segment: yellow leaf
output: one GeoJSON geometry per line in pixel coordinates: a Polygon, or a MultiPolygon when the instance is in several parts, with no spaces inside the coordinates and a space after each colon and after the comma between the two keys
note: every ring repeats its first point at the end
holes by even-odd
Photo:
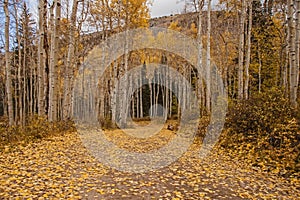
{"type": "Polygon", "coordinates": [[[99,189],[96,191],[102,195],[105,194],[104,190],[102,189],[99,189]]]}

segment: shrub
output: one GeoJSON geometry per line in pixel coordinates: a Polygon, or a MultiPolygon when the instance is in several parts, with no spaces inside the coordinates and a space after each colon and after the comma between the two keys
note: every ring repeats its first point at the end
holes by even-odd
{"type": "Polygon", "coordinates": [[[28,118],[26,126],[13,126],[9,127],[7,120],[2,120],[0,124],[0,151],[7,145],[12,145],[20,142],[24,144],[37,140],[56,135],[65,133],[69,131],[76,131],[73,121],[61,121],[53,123],[48,122],[46,118],[35,116],[34,117],[28,118]]]}
{"type": "Polygon", "coordinates": [[[288,99],[284,98],[283,94],[280,90],[272,89],[271,91],[253,96],[251,99],[247,100],[231,102],[229,108],[225,125],[226,128],[229,128],[231,133],[235,133],[247,135],[256,134],[260,133],[261,134],[270,133],[279,125],[288,124],[291,119],[296,115],[292,108],[288,99]]]}
{"type": "Polygon", "coordinates": [[[288,99],[286,99],[281,91],[274,89],[266,93],[254,96],[250,99],[246,101],[240,101],[235,103],[231,102],[225,125],[226,128],[222,136],[223,138],[220,142],[220,146],[226,149],[239,159],[244,159],[249,164],[253,166],[259,167],[264,170],[279,174],[287,177],[292,176],[300,177],[300,145],[299,122],[299,114],[291,106],[288,99]]]}

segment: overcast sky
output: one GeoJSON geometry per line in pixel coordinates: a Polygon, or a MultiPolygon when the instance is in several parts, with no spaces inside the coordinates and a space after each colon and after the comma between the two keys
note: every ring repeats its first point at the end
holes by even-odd
{"type": "Polygon", "coordinates": [[[155,17],[162,16],[179,13],[183,10],[183,5],[184,5],[183,1],[180,3],[176,3],[180,0],[153,0],[153,5],[150,9],[151,13],[151,17],[155,17]]]}
{"type": "MultiPolygon", "coordinates": [[[[164,16],[172,14],[175,14],[182,13],[184,6],[184,4],[185,0],[152,0],[153,2],[153,6],[151,7],[150,8],[151,17],[155,17],[164,16]]],[[[215,4],[219,1],[217,0],[212,0],[212,6],[217,5],[215,4]]]]}

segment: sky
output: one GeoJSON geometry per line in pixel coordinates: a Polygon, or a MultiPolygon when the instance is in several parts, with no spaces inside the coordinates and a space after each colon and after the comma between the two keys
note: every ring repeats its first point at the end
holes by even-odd
{"type": "MultiPolygon", "coordinates": [[[[152,6],[150,8],[151,13],[151,17],[156,17],[168,15],[173,14],[181,13],[182,9],[183,11],[184,4],[184,0],[149,0],[153,2],[152,6]]],[[[27,0],[27,1],[29,4],[31,12],[32,12],[37,15],[37,11],[38,1],[36,0],[27,0]]]]}
{"type": "MultiPolygon", "coordinates": [[[[150,11],[151,17],[167,16],[171,14],[175,14],[182,13],[184,7],[185,1],[186,0],[152,0],[152,7],[150,7],[150,11]]],[[[212,0],[212,7],[217,4],[218,0],[212,0]]]]}
{"type": "Polygon", "coordinates": [[[180,0],[153,0],[153,5],[150,9],[151,13],[151,17],[156,17],[168,15],[173,14],[181,13],[181,12],[183,9],[184,5],[183,1],[180,2],[180,0]],[[180,3],[178,3],[179,1],[180,3]]]}

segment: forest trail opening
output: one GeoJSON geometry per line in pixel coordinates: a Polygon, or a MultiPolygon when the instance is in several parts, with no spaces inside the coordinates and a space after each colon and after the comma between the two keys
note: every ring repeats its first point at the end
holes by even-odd
{"type": "MultiPolygon", "coordinates": [[[[182,157],[167,167],[144,173],[134,173],[122,172],[105,166],[91,156],[80,140],[78,133],[70,133],[62,136],[47,138],[37,143],[32,143],[25,146],[20,145],[9,151],[0,153],[0,195],[1,199],[17,198],[50,199],[60,198],[65,199],[178,199],[297,199],[300,187],[299,180],[289,180],[254,169],[232,159],[216,150],[201,161],[197,156],[199,145],[197,140],[182,157]]],[[[147,139],[135,138],[124,134],[119,130],[106,130],[107,137],[117,145],[128,150],[144,152],[163,146],[174,137],[174,133],[164,127],[161,132],[147,139]]]]}

